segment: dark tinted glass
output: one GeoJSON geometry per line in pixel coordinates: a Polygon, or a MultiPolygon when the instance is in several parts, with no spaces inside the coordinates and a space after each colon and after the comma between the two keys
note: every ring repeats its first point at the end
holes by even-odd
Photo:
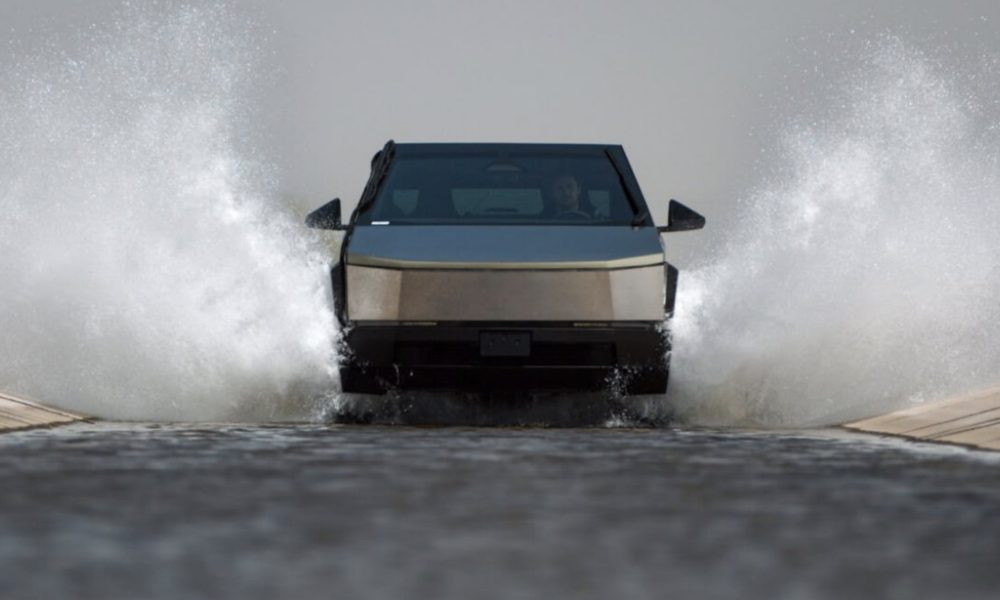
{"type": "Polygon", "coordinates": [[[505,153],[457,154],[397,157],[373,205],[358,218],[361,223],[388,224],[496,224],[501,223],[628,224],[634,215],[613,165],[605,155],[505,153]]]}

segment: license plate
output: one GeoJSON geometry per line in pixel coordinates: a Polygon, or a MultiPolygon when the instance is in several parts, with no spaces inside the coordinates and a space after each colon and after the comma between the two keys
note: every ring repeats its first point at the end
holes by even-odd
{"type": "Polygon", "coordinates": [[[510,331],[486,331],[480,333],[480,342],[481,356],[508,357],[525,357],[530,356],[531,337],[530,332],[510,331]]]}

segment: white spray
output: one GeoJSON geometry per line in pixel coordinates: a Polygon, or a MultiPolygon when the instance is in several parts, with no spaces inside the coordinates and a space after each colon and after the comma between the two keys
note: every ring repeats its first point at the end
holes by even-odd
{"type": "MultiPolygon", "coordinates": [[[[837,108],[812,123],[791,124],[785,139],[782,167],[740,205],[738,225],[723,234],[725,241],[703,268],[683,273],[674,329],[675,349],[670,399],[682,417],[694,423],[781,426],[832,424],[1000,381],[1000,122],[993,66],[963,80],[928,57],[892,39],[871,51],[865,67],[825,103],[837,108]]],[[[978,67],[965,65],[967,75],[978,67]]]]}
{"type": "Polygon", "coordinates": [[[247,131],[253,131],[253,77],[260,66],[247,27],[221,7],[166,10],[155,4],[143,10],[131,7],[80,40],[82,49],[71,57],[53,50],[17,60],[0,93],[0,273],[0,388],[107,418],[181,420],[303,418],[325,391],[335,388],[334,328],[325,280],[326,261],[319,246],[277,200],[273,174],[245,151],[247,131]]]}

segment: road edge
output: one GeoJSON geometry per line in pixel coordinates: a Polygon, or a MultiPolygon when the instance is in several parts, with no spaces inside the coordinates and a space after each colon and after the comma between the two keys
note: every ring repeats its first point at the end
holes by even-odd
{"type": "Polygon", "coordinates": [[[0,392],[0,434],[12,431],[20,431],[28,429],[52,427],[78,422],[92,420],[88,417],[46,406],[36,401],[27,400],[4,392],[0,392]]]}
{"type": "Polygon", "coordinates": [[[1000,452],[1000,386],[963,395],[841,425],[848,430],[902,437],[915,440],[959,445],[1000,452]]]}

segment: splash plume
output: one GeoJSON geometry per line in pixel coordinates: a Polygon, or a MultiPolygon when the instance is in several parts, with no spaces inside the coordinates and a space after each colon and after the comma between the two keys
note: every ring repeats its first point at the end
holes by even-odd
{"type": "Polygon", "coordinates": [[[225,8],[152,6],[127,8],[80,39],[72,56],[52,50],[16,58],[0,96],[0,255],[0,387],[103,417],[172,420],[295,418],[334,384],[334,328],[326,294],[323,251],[278,201],[274,172],[253,151],[255,74],[261,67],[251,24],[242,21],[225,8]]]}
{"type": "Polygon", "coordinates": [[[671,397],[681,415],[692,422],[781,426],[829,424],[976,387],[1000,379],[1000,253],[1000,162],[998,158],[1000,118],[994,92],[972,84],[977,81],[996,81],[996,76],[960,78],[933,59],[897,40],[887,40],[872,50],[863,67],[825,102],[837,109],[789,124],[779,167],[739,207],[739,219],[710,260],[682,280],[675,324],[675,357],[671,397]]]}

